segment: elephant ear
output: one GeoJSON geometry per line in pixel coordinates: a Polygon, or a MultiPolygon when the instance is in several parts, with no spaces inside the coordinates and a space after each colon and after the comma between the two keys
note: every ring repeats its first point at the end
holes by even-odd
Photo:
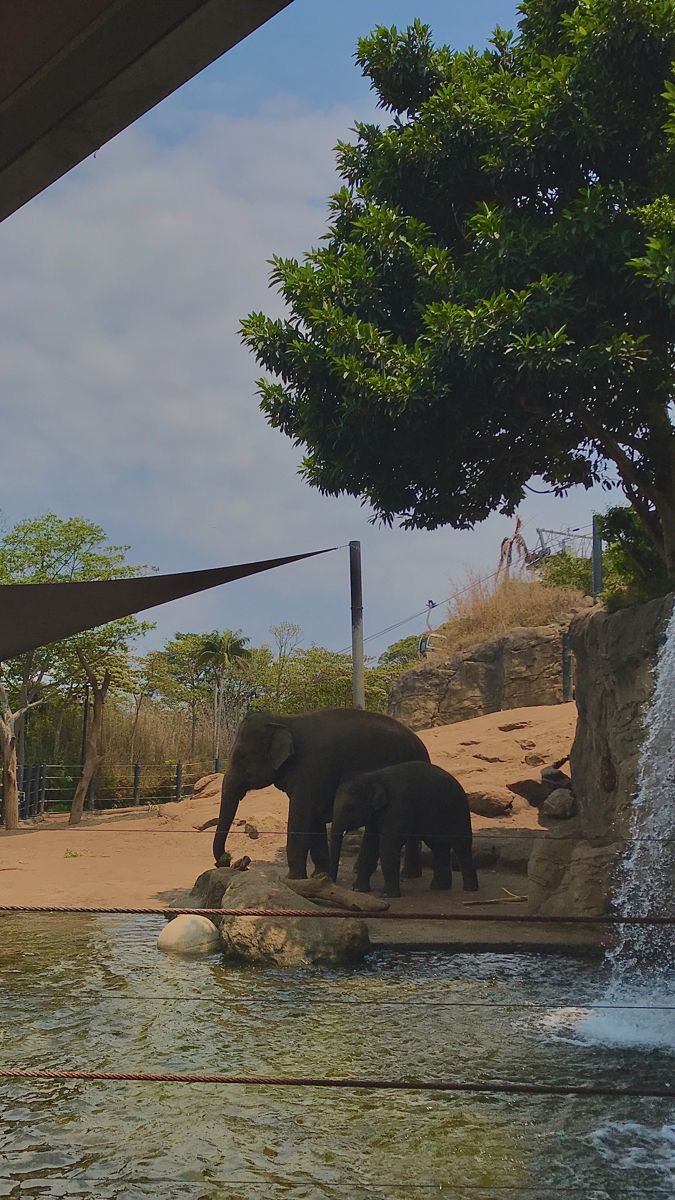
{"type": "Polygon", "coordinates": [[[385,809],[388,803],[388,795],[383,783],[377,782],[372,785],[371,796],[372,807],[374,811],[379,812],[385,809]]]}
{"type": "Polygon", "coordinates": [[[278,724],[271,724],[270,751],[270,761],[275,771],[278,770],[294,753],[294,745],[292,736],[289,730],[282,725],[278,724]]]}

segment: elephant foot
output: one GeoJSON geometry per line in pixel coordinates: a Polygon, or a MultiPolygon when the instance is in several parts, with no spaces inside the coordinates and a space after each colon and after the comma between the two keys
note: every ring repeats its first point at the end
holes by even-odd
{"type": "Polygon", "coordinates": [[[447,891],[452,890],[452,880],[436,877],[431,879],[430,890],[447,891]]]}
{"type": "Polygon", "coordinates": [[[371,889],[369,881],[362,881],[357,879],[354,883],[352,889],[354,892],[365,893],[370,893],[371,889]]]}
{"type": "Polygon", "coordinates": [[[385,888],[385,895],[390,898],[401,898],[401,892],[400,888],[385,888]]]}
{"type": "Polygon", "coordinates": [[[476,892],[480,889],[477,881],[463,884],[463,892],[476,892]]]}

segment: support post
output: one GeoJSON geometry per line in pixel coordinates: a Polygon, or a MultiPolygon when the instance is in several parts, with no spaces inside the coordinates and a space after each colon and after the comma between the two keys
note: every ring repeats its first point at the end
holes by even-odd
{"type": "Polygon", "coordinates": [[[182,776],[183,766],[182,762],[176,762],[175,785],[175,799],[179,802],[182,798],[182,776]]]}
{"type": "Polygon", "coordinates": [[[46,801],[46,769],[44,764],[41,764],[39,770],[39,815],[43,815],[45,811],[46,801]]]}
{"type": "Polygon", "coordinates": [[[602,590],[602,552],[601,519],[596,513],[593,517],[592,534],[592,594],[595,599],[602,590]]]}
{"type": "Polygon", "coordinates": [[[357,709],[365,709],[364,643],[363,636],[363,612],[361,546],[360,541],[353,541],[349,543],[350,565],[351,611],[352,641],[352,695],[353,707],[357,709]]]}
{"type": "Polygon", "coordinates": [[[140,806],[141,788],[141,768],[139,763],[135,763],[133,766],[133,802],[135,806],[140,806]]]}

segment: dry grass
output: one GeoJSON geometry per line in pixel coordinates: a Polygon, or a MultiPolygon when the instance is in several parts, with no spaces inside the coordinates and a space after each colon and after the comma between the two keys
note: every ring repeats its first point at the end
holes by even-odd
{"type": "Polygon", "coordinates": [[[515,578],[502,583],[494,579],[487,581],[469,574],[467,582],[448,606],[448,619],[438,630],[445,640],[436,644],[441,652],[452,654],[495,638],[516,627],[531,627],[562,623],[584,603],[582,593],[573,588],[545,586],[542,582],[515,578]]]}

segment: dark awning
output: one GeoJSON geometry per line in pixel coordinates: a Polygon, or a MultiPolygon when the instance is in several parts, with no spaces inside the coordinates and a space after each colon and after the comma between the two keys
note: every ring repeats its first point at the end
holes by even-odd
{"type": "Polygon", "coordinates": [[[331,552],[332,548],[282,558],[197,571],[106,581],[22,584],[0,586],[0,661],[9,659],[36,648],[179,598],[304,559],[331,552]]]}

